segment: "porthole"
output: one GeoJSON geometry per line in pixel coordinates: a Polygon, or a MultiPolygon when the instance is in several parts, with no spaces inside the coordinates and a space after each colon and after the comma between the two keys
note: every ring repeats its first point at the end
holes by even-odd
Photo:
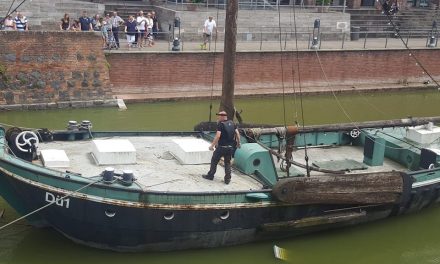
{"type": "Polygon", "coordinates": [[[110,218],[113,218],[116,214],[117,213],[111,210],[105,210],[105,215],[110,218]]]}
{"type": "Polygon", "coordinates": [[[260,159],[254,159],[253,162],[254,167],[255,166],[259,166],[261,162],[260,159]]]}
{"type": "Polygon", "coordinates": [[[224,220],[228,219],[230,214],[229,215],[229,211],[225,211],[220,214],[220,219],[224,220]]]}
{"type": "Polygon", "coordinates": [[[173,219],[174,217],[174,213],[173,212],[170,212],[166,213],[163,217],[164,219],[168,221],[173,219]]]}

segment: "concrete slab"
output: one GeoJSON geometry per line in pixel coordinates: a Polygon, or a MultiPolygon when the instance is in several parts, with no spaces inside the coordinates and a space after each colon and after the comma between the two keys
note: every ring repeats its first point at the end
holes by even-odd
{"type": "Polygon", "coordinates": [[[411,128],[408,128],[406,137],[411,140],[420,144],[430,144],[439,139],[440,137],[440,127],[434,126],[430,125],[432,126],[419,126],[411,128]]]}
{"type": "Polygon", "coordinates": [[[64,150],[54,149],[46,149],[40,151],[40,156],[44,166],[46,167],[57,168],[66,168],[70,167],[70,161],[66,154],[64,150]]]}
{"type": "Polygon", "coordinates": [[[106,140],[93,140],[92,149],[92,153],[96,161],[97,165],[104,165],[127,164],[136,164],[136,149],[130,141],[126,139],[108,139],[106,140]]]}
{"type": "Polygon", "coordinates": [[[173,139],[173,141],[176,145],[172,152],[173,156],[182,164],[209,164],[211,160],[212,153],[209,149],[210,143],[202,139],[192,138],[185,139],[173,139]]]}

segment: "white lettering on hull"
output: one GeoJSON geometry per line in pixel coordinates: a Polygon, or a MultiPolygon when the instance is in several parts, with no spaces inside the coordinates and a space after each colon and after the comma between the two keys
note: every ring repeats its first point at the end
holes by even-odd
{"type": "Polygon", "coordinates": [[[70,200],[69,198],[65,198],[63,199],[58,195],[55,196],[55,195],[49,192],[46,192],[45,197],[45,201],[49,203],[53,203],[57,205],[57,206],[64,207],[67,209],[68,209],[70,204],[70,200]]]}

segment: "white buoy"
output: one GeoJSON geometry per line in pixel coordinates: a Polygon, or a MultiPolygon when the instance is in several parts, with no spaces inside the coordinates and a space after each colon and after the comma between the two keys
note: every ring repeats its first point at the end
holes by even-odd
{"type": "Polygon", "coordinates": [[[117,103],[120,110],[127,110],[127,108],[125,104],[123,99],[117,99],[117,103]]]}

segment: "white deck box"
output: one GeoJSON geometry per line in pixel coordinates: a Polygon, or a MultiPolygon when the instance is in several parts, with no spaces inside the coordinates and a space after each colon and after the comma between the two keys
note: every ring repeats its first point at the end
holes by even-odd
{"type": "Polygon", "coordinates": [[[414,127],[408,128],[406,137],[411,140],[420,144],[429,144],[435,141],[439,138],[440,138],[440,127],[434,126],[429,127],[425,126],[418,126],[414,127]]]}
{"type": "Polygon", "coordinates": [[[52,149],[46,149],[40,151],[40,156],[44,166],[46,167],[57,168],[66,168],[70,167],[70,161],[66,154],[64,150],[52,149]]]}
{"type": "Polygon", "coordinates": [[[172,151],[173,156],[182,164],[209,164],[211,160],[212,155],[212,151],[209,150],[210,143],[202,139],[194,138],[186,138],[184,139],[173,139],[173,142],[176,144],[172,151]]]}
{"type": "Polygon", "coordinates": [[[136,150],[133,145],[129,140],[123,139],[109,139],[107,140],[93,140],[92,147],[92,153],[98,165],[108,165],[131,164],[136,164],[136,150]]]}

